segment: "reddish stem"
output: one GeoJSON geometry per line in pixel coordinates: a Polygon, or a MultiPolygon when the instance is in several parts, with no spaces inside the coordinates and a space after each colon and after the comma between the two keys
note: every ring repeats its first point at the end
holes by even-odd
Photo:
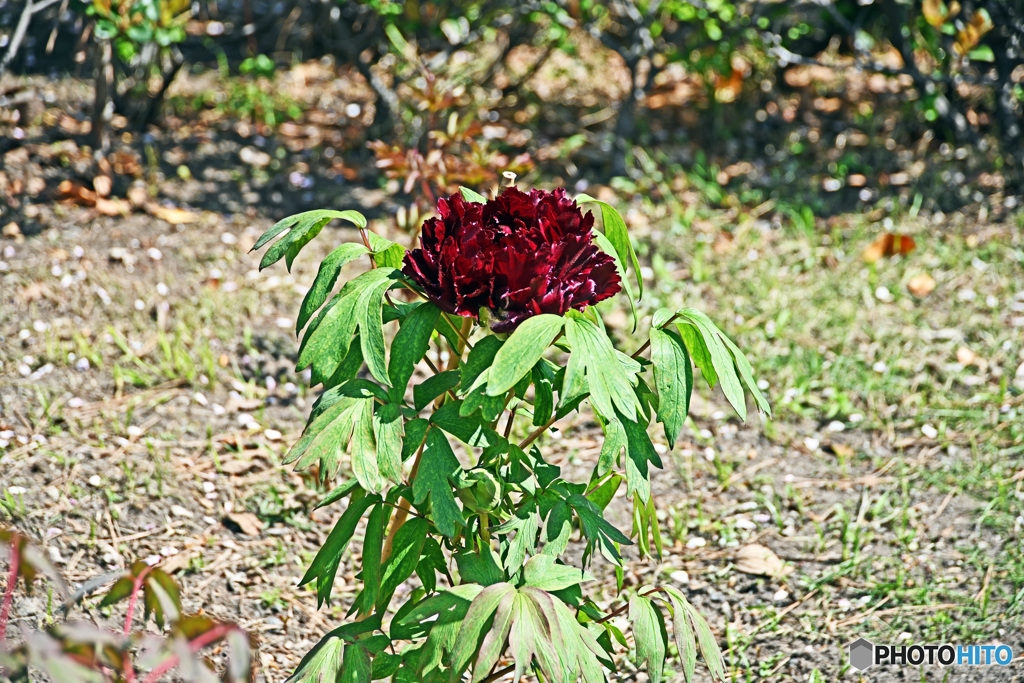
{"type": "Polygon", "coordinates": [[[0,609],[0,646],[2,646],[5,638],[7,624],[14,591],[17,580],[20,562],[20,554],[18,548],[20,539],[16,533],[11,539],[10,558],[10,568],[8,582],[5,589],[2,606],[0,609]]]}
{"type": "MultiPolygon", "coordinates": [[[[188,643],[189,650],[194,653],[224,637],[232,627],[223,624],[219,624],[209,631],[198,636],[188,643]]],[[[177,655],[173,655],[157,666],[146,678],[145,683],[157,683],[162,675],[178,664],[180,659],[177,655]]]]}
{"type": "Polygon", "coordinates": [[[125,621],[124,629],[123,631],[124,635],[130,635],[134,611],[137,601],[138,596],[146,577],[152,568],[148,566],[140,572],[139,576],[134,578],[133,590],[130,596],[125,621]]]}

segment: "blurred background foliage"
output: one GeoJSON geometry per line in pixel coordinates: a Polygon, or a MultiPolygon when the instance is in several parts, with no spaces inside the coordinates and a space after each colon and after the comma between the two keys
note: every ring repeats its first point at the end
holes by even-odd
{"type": "Polygon", "coordinates": [[[137,130],[159,123],[174,78],[210,70],[238,78],[226,92],[185,103],[199,109],[222,107],[268,128],[303,119],[303,108],[274,88],[274,71],[316,60],[356,79],[369,97],[352,95],[358,126],[338,151],[354,165],[378,167],[377,181],[417,198],[414,214],[457,185],[487,186],[505,169],[582,187],[611,178],[672,197],[679,176],[713,203],[807,205],[818,215],[869,207],[884,199],[941,210],[1020,193],[1024,165],[1024,0],[809,0],[792,2],[527,0],[523,2],[358,0],[54,0],[0,0],[0,43],[5,51],[0,69],[84,77],[96,83],[92,133],[99,148],[108,148],[104,122],[121,113],[137,130]]]}

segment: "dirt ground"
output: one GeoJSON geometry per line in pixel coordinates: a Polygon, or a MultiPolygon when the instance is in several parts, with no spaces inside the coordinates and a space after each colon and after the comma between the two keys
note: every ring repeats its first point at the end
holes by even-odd
{"type": "MultiPolygon", "coordinates": [[[[259,680],[281,682],[324,633],[340,623],[355,593],[359,538],[339,574],[331,607],[317,610],[314,591],[295,585],[341,512],[335,507],[313,510],[323,490],[279,464],[316,398],[295,370],[294,313],[318,261],[304,252],[290,275],[279,267],[261,274],[249,247],[282,214],[325,205],[388,214],[384,192],[346,179],[333,162],[312,160],[278,140],[183,125],[127,146],[123,163],[160,175],[153,195],[131,208],[132,173],[116,174],[114,192],[128,215],[104,215],[103,207],[59,200],[60,181],[82,180],[91,167],[80,127],[57,116],[54,126],[5,149],[1,173],[28,188],[5,206],[0,225],[16,224],[0,242],[0,518],[35,537],[73,585],[156,555],[181,583],[186,609],[237,622],[258,637],[259,680]],[[282,159],[280,171],[261,172],[261,153],[282,159]],[[185,213],[162,214],[145,203],[185,213]]],[[[652,483],[668,542],[662,559],[629,558],[626,575],[629,583],[673,582],[683,587],[713,626],[735,680],[1024,681],[1024,632],[1016,576],[1007,574],[1000,558],[1020,551],[1019,532],[984,523],[989,501],[922,479],[921,472],[957,472],[972,451],[940,443],[915,429],[864,427],[849,419],[787,415],[767,425],[754,417],[744,425],[725,413],[725,400],[705,389],[694,401],[693,423],[652,483]],[[878,643],[949,642],[1005,643],[1016,653],[1010,667],[880,667],[858,674],[848,666],[844,645],[863,634],[878,643]],[[784,574],[774,578],[748,570],[736,553],[754,543],[767,547],[783,562],[784,574]]],[[[568,417],[553,440],[566,467],[583,475],[599,451],[599,430],[586,414],[568,417]]],[[[30,627],[47,623],[52,613],[45,590],[16,598],[13,623],[30,627]]],[[[118,617],[86,600],[71,617],[115,624],[118,617]]],[[[325,232],[311,248],[318,255],[353,234],[340,227],[325,232]]],[[[595,567],[609,601],[615,592],[612,569],[599,557],[595,567]]],[[[615,680],[647,680],[624,659],[615,680]]],[[[1020,497],[1020,472],[1004,482],[1008,495],[1020,497]]],[[[712,317],[728,320],[712,301],[707,308],[712,317]]],[[[628,529],[628,512],[619,510],[618,526],[628,529]]],[[[71,85],[54,96],[73,96],[71,85]]]]}

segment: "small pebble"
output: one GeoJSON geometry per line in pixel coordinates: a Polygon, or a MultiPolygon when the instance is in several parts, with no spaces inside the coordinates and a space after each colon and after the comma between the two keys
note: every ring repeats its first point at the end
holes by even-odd
{"type": "Polygon", "coordinates": [[[67,404],[69,408],[77,409],[81,407],[84,403],[82,399],[78,397],[73,397],[68,400],[67,404]]]}
{"type": "Polygon", "coordinates": [[[876,372],[880,374],[886,373],[889,369],[886,363],[882,361],[879,361],[873,364],[872,369],[876,372]]]}
{"type": "Polygon", "coordinates": [[[680,585],[685,585],[689,583],[689,577],[687,572],[683,570],[677,570],[670,573],[670,578],[675,584],[680,585]]]}
{"type": "Polygon", "coordinates": [[[90,367],[90,361],[86,358],[83,357],[78,359],[75,363],[75,368],[80,371],[87,371],[90,367]]]}
{"type": "Polygon", "coordinates": [[[264,434],[268,440],[273,441],[277,441],[281,440],[283,436],[281,432],[277,430],[271,429],[264,430],[264,434]]]}
{"type": "Polygon", "coordinates": [[[92,475],[88,480],[89,484],[94,487],[100,487],[102,484],[102,478],[98,475],[92,475]]]}
{"type": "Polygon", "coordinates": [[[140,436],[145,432],[139,427],[134,425],[130,425],[126,430],[127,434],[131,437],[136,438],[140,436]]]}
{"type": "Polygon", "coordinates": [[[711,447],[707,447],[704,451],[704,455],[705,459],[709,462],[713,462],[716,456],[715,449],[711,447]]]}
{"type": "Polygon", "coordinates": [[[28,490],[24,487],[18,486],[11,486],[7,488],[8,492],[13,495],[21,495],[27,493],[28,490]]]}
{"type": "Polygon", "coordinates": [[[928,438],[932,439],[936,438],[939,434],[938,430],[930,424],[926,424],[921,427],[922,434],[928,438]]]}
{"type": "Polygon", "coordinates": [[[694,537],[687,540],[686,547],[689,549],[695,549],[705,547],[707,543],[706,539],[699,537],[694,537]]]}
{"type": "Polygon", "coordinates": [[[789,597],[789,592],[784,589],[780,589],[774,593],[773,598],[774,602],[781,602],[786,601],[789,597]]]}
{"type": "Polygon", "coordinates": [[[156,290],[159,296],[167,296],[169,293],[169,288],[164,282],[159,282],[156,286],[156,290]]]}
{"type": "Polygon", "coordinates": [[[147,254],[151,260],[156,261],[160,261],[162,258],[162,253],[159,249],[155,248],[151,248],[147,250],[147,254]]]}
{"type": "Polygon", "coordinates": [[[187,509],[179,505],[175,504],[170,507],[171,514],[176,517],[186,518],[190,519],[194,517],[193,513],[187,509]]]}
{"type": "Polygon", "coordinates": [[[841,432],[845,430],[845,423],[838,421],[831,421],[827,427],[828,431],[833,432],[841,432]]]}
{"type": "Polygon", "coordinates": [[[853,413],[848,416],[849,422],[853,424],[858,424],[864,420],[864,415],[859,413],[853,413]]]}
{"type": "Polygon", "coordinates": [[[811,437],[806,437],[803,442],[806,448],[812,451],[817,450],[820,444],[819,440],[815,438],[811,437]]]}

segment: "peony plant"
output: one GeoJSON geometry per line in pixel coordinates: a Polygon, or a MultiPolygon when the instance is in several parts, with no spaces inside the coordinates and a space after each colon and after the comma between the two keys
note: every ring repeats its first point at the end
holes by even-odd
{"type": "Polygon", "coordinates": [[[745,388],[761,411],[771,414],[742,352],[705,314],[691,308],[655,311],[646,340],[631,351],[618,351],[594,305],[623,291],[632,307],[644,288],[625,224],[614,208],[589,196],[509,187],[490,200],[468,189],[437,201],[437,216],[423,222],[420,247],[411,251],[368,230],[365,218],[356,211],[317,210],[286,218],[260,237],[254,250],[270,244],[261,269],[284,258],[289,268],[297,255],[333,218],[356,225],[362,240],[340,245],[326,257],[299,308],[296,332],[303,332],[297,365],[323,386],[303,433],[286,456],[298,469],[315,468],[321,481],[336,483],[319,505],[347,504],[301,582],[315,584],[319,605],[330,601],[335,575],[358,526],[363,526],[359,591],[349,613],[351,619],[326,635],[304,658],[289,681],[488,681],[534,673],[541,681],[605,681],[623,650],[657,682],[663,679],[671,633],[686,681],[693,679],[698,651],[714,678],[725,679],[723,657],[708,624],[678,587],[668,584],[623,588],[622,547],[635,544],[641,557],[663,552],[649,474],[663,465],[648,433],[652,421],[661,422],[668,444],[675,444],[687,417],[696,366],[711,388],[718,383],[742,419],[746,414],[745,388]],[[570,481],[541,446],[558,419],[589,407],[604,433],[603,447],[587,481],[570,481]],[[584,591],[595,578],[588,570],[598,553],[615,567],[617,599],[603,607],[584,591]],[[604,514],[622,486],[632,509],[633,528],[628,535],[607,520],[604,514]],[[335,290],[344,265],[365,257],[368,269],[335,290]],[[591,204],[601,212],[603,232],[594,228],[591,204]],[[628,623],[632,640],[616,625],[628,623]]]}

